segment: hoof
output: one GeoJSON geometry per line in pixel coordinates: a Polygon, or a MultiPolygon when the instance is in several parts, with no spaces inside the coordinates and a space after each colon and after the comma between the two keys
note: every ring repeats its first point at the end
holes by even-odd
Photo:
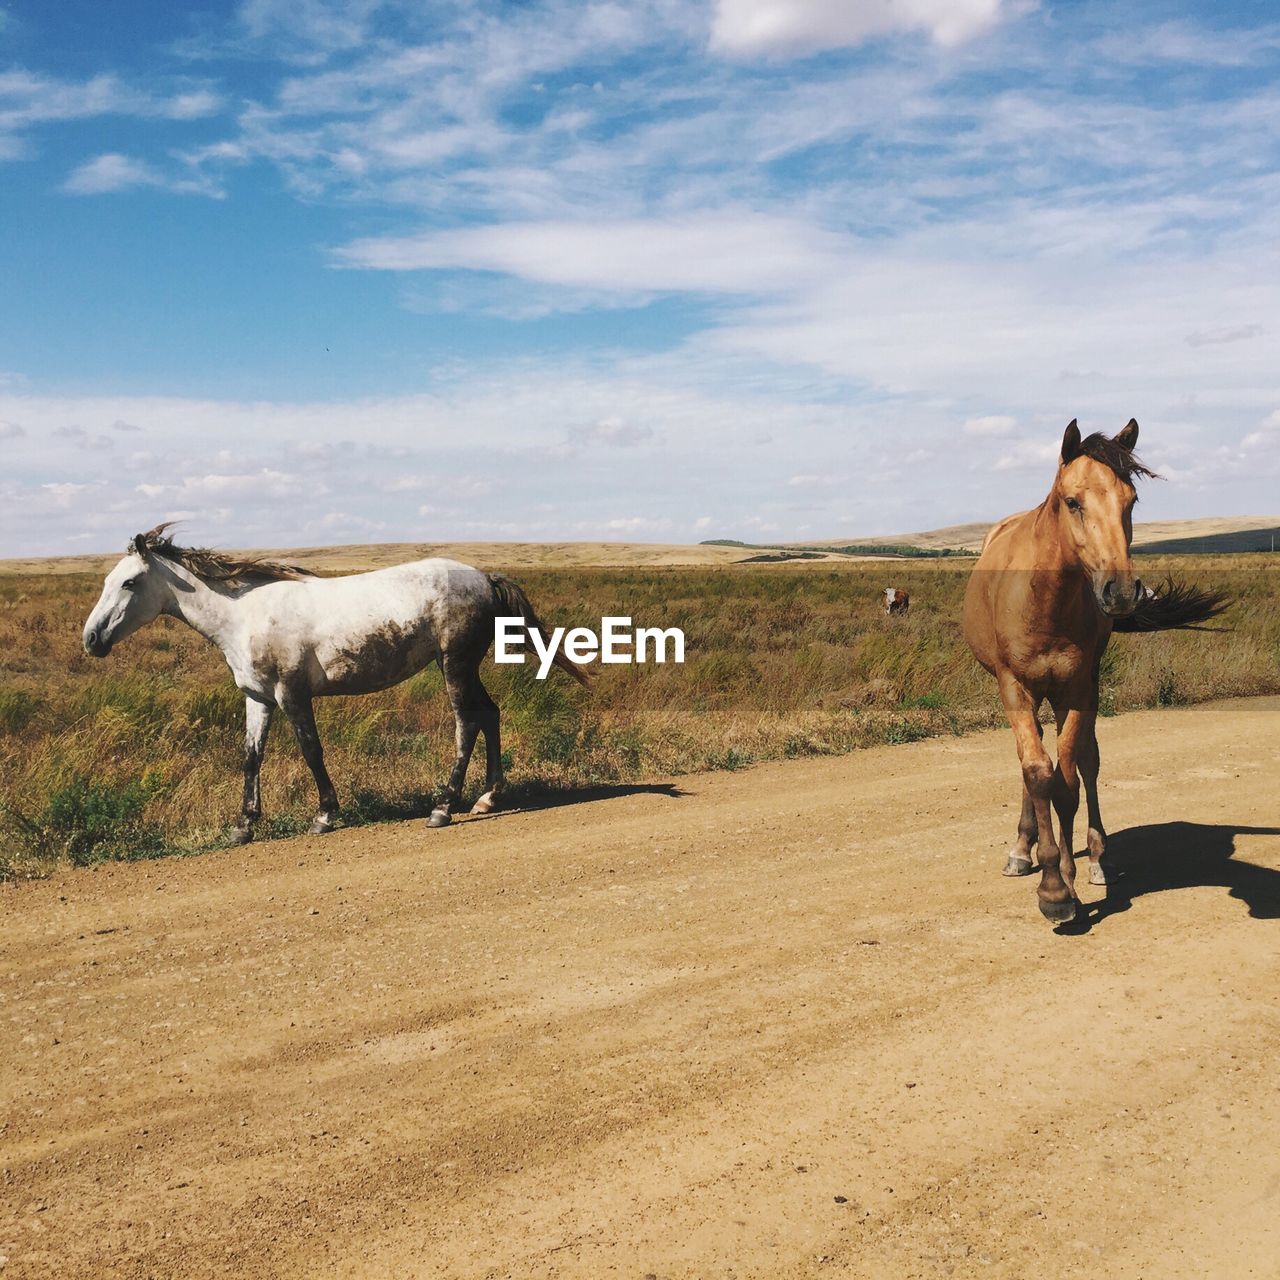
{"type": "Polygon", "coordinates": [[[1104,869],[1099,863],[1091,862],[1089,866],[1089,884],[1097,886],[1104,886],[1108,883],[1104,869]]]}
{"type": "Polygon", "coordinates": [[[246,826],[238,826],[233,829],[229,838],[229,844],[232,846],[242,846],[253,841],[253,828],[246,826]]]}
{"type": "Polygon", "coordinates": [[[492,792],[487,792],[478,799],[470,811],[470,815],[485,815],[493,812],[496,806],[496,802],[492,792]]]}
{"type": "Polygon", "coordinates": [[[1039,899],[1039,906],[1042,914],[1050,921],[1055,924],[1064,924],[1073,920],[1076,914],[1077,902],[1073,897],[1061,902],[1055,902],[1039,899]]]}
{"type": "Polygon", "coordinates": [[[308,830],[308,834],[315,835],[320,835],[327,834],[334,830],[336,825],[333,819],[325,815],[319,815],[314,820],[308,830]]]}
{"type": "Polygon", "coordinates": [[[1031,874],[1033,864],[1030,859],[1023,858],[1010,854],[1001,874],[1007,877],[1021,877],[1031,874]]]}
{"type": "Polygon", "coordinates": [[[432,829],[444,827],[451,824],[452,818],[448,811],[443,809],[433,810],[427,822],[427,826],[432,829]]]}

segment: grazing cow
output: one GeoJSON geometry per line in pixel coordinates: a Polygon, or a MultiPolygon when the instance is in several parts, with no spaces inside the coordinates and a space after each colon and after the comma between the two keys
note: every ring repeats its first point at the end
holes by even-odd
{"type": "Polygon", "coordinates": [[[884,590],[883,597],[883,606],[886,613],[891,616],[905,614],[909,611],[910,600],[908,593],[905,590],[889,587],[884,590]]]}

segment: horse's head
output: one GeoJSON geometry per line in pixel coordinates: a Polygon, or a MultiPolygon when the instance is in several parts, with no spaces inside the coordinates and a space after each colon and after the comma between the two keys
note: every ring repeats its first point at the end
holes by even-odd
{"type": "Polygon", "coordinates": [[[84,627],[83,640],[85,650],[92,656],[101,658],[107,656],[116,642],[128,636],[159,616],[171,595],[166,574],[157,566],[157,558],[149,552],[148,535],[139,535],[130,541],[128,552],[107,575],[102,592],[84,627]]]}
{"type": "Polygon", "coordinates": [[[1051,501],[1058,516],[1066,548],[1088,575],[1097,604],[1104,615],[1121,618],[1132,613],[1142,598],[1143,587],[1133,568],[1130,546],[1132,537],[1132,510],[1137,496],[1133,481],[1137,475],[1154,475],[1132,455],[1140,429],[1133,419],[1112,439],[1097,433],[1082,441],[1076,420],[1070,422],[1063,439],[1060,462],[1051,501]]]}

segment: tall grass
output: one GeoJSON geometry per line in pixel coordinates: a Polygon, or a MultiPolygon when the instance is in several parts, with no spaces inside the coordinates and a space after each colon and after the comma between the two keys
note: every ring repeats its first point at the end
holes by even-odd
{"type": "MultiPolygon", "coordinates": [[[[513,792],[630,781],[774,758],[833,753],[1003,723],[993,683],[968,654],[958,623],[968,565],[939,561],[823,567],[520,571],[516,574],[548,623],[597,625],[603,614],[630,615],[638,625],[682,626],[686,634],[686,665],[597,667],[594,689],[586,692],[557,673],[539,683],[530,667],[486,666],[485,681],[503,710],[503,745],[513,792]],[[889,581],[911,592],[911,614],[890,620],[880,609],[880,592],[889,581]]],[[[100,662],[85,656],[80,631],[101,586],[97,576],[0,576],[0,875],[36,874],[54,864],[198,850],[219,844],[238,812],[243,705],[218,652],[179,623],[162,618],[100,662]]],[[[1156,568],[1227,590],[1236,601],[1220,632],[1116,637],[1102,671],[1102,713],[1280,690],[1280,557],[1250,556],[1163,561],[1156,568]]],[[[453,723],[439,673],[433,668],[382,694],[318,702],[318,722],[348,823],[428,812],[452,764],[453,723]]],[[[266,835],[302,830],[314,807],[314,786],[283,719],[277,716],[263,772],[266,835]]]]}

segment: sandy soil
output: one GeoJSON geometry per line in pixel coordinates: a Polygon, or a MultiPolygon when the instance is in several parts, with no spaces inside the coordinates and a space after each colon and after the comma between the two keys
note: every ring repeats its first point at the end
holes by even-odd
{"type": "Polygon", "coordinates": [[[72,872],[0,891],[0,1149],[0,1248],[6,1277],[857,1277],[1275,1277],[1280,1257],[1280,802],[1280,698],[1104,720],[1104,807],[1121,876],[1075,935],[1056,934],[1037,914],[1032,883],[998,875],[1016,818],[1012,741],[1003,732],[762,767],[428,831],[419,823],[349,831],[194,858],[72,872]]]}

